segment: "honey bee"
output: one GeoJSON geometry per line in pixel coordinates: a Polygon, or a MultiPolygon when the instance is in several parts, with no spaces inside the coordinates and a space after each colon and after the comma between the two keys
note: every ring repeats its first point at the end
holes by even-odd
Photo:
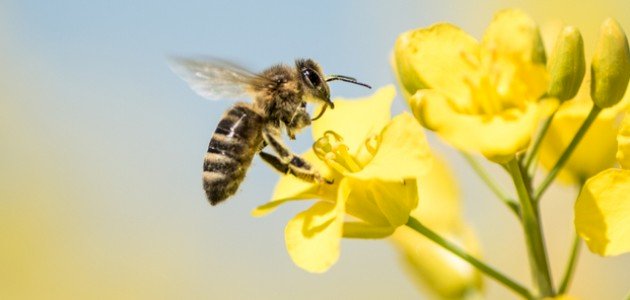
{"type": "Polygon", "coordinates": [[[333,183],[323,178],[307,161],[292,152],[283,142],[281,135],[283,129],[290,139],[295,139],[295,134],[322,116],[328,106],[334,110],[334,104],[330,98],[330,91],[327,82],[338,80],[352,83],[371,88],[351,77],[336,75],[325,76],[318,64],[310,59],[299,59],[295,61],[295,66],[275,65],[257,74],[231,63],[215,59],[193,59],[177,58],[172,60],[171,68],[199,95],[212,100],[233,99],[249,96],[254,100],[250,103],[238,102],[224,113],[209,143],[203,166],[203,187],[211,205],[215,205],[234,194],[243,180],[246,172],[256,154],[276,170],[284,174],[290,174],[302,180],[312,182],[333,183]],[[307,102],[322,103],[323,107],[316,118],[311,118],[306,109],[307,102]],[[268,145],[276,154],[263,151],[268,145]]]}

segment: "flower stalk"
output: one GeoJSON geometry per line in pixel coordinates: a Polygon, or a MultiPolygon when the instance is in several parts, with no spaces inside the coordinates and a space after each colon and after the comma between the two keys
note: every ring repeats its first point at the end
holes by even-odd
{"type": "Polygon", "coordinates": [[[535,161],[537,155],[545,135],[554,119],[555,113],[547,118],[542,125],[541,129],[540,129],[539,133],[534,141],[533,145],[524,158],[524,170],[527,170],[529,175],[530,174],[534,173],[529,171],[532,166],[532,162],[535,161]]]}
{"type": "Polygon", "coordinates": [[[510,199],[500,186],[493,180],[487,172],[472,155],[464,151],[459,151],[475,172],[486,184],[490,189],[514,214],[518,216],[520,213],[520,209],[517,203],[512,199],[510,199]]]}
{"type": "Polygon", "coordinates": [[[581,244],[579,236],[576,233],[572,244],[571,252],[567,264],[563,278],[560,285],[558,289],[558,294],[563,294],[567,292],[570,283],[574,273],[577,262],[577,258],[579,255],[581,247],[581,244]]]}
{"type": "Polygon", "coordinates": [[[455,255],[466,261],[488,276],[494,279],[516,293],[527,299],[535,299],[534,297],[527,288],[511,279],[485,263],[475,258],[459,247],[445,239],[441,236],[427,227],[415,218],[410,216],[406,225],[410,228],[421,234],[455,255]]]}
{"type": "Polygon", "coordinates": [[[521,207],[521,219],[525,235],[531,267],[532,277],[541,296],[551,296],[555,294],[552,283],[545,245],[537,210],[531,197],[523,176],[523,172],[517,160],[513,159],[507,163],[506,167],[509,171],[517,191],[519,200],[521,207]]]}
{"type": "Polygon", "coordinates": [[[596,105],[593,106],[589,114],[580,127],[571,142],[564,151],[560,157],[547,176],[536,190],[532,199],[536,202],[540,201],[540,199],[546,190],[554,180],[560,171],[564,166],[577,146],[584,136],[601,111],[602,109],[596,105]]]}

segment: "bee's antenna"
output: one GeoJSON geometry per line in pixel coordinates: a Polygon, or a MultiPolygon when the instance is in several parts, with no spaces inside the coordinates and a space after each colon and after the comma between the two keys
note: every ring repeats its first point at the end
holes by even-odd
{"type": "Polygon", "coordinates": [[[325,80],[328,82],[338,80],[355,84],[363,86],[371,89],[371,86],[367,84],[359,82],[354,78],[352,77],[341,75],[331,75],[325,80]]]}
{"type": "MultiPolygon", "coordinates": [[[[341,75],[328,75],[325,81],[328,82],[338,80],[355,84],[363,86],[368,88],[371,89],[371,86],[367,84],[360,82],[358,82],[355,78],[347,76],[341,75]]],[[[324,105],[322,109],[316,117],[310,120],[314,121],[322,117],[328,106],[330,106],[332,110],[333,108],[334,110],[334,104],[329,99],[325,106],[324,105]]]]}

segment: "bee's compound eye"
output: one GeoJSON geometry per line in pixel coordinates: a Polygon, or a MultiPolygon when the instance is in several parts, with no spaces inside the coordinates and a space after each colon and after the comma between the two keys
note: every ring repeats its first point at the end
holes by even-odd
{"type": "Polygon", "coordinates": [[[306,108],[306,102],[302,102],[300,105],[301,108],[306,108]]]}
{"type": "Polygon", "coordinates": [[[306,68],[304,69],[303,69],[302,73],[307,81],[311,84],[312,87],[318,87],[321,83],[321,79],[317,73],[310,69],[306,68]]]}

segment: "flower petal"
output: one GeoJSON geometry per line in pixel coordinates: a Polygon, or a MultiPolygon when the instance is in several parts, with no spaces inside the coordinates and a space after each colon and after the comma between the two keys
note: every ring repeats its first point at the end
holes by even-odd
{"type": "Polygon", "coordinates": [[[315,141],[323,136],[325,132],[331,130],[337,133],[343,137],[345,143],[349,148],[351,154],[355,154],[369,136],[376,134],[391,120],[391,105],[395,95],[395,89],[393,85],[389,85],[379,89],[371,96],[359,99],[347,99],[339,98],[334,100],[335,105],[335,109],[326,111],[321,118],[313,122],[312,128],[313,138],[315,141]]]}
{"type": "MultiPolygon", "coordinates": [[[[312,183],[299,179],[292,175],[283,175],[280,179],[275,188],[271,201],[258,207],[251,212],[252,216],[259,217],[264,216],[274,211],[280,205],[290,201],[301,200],[305,200],[318,198],[325,199],[335,199],[336,195],[336,185],[321,185],[317,183],[312,183]]],[[[310,163],[314,169],[318,170],[323,177],[329,179],[335,179],[336,174],[324,163],[318,159],[313,150],[311,148],[301,156],[310,163]]]]}
{"type": "Polygon", "coordinates": [[[348,173],[347,176],[356,179],[364,180],[371,179],[379,179],[385,181],[399,181],[405,178],[414,178],[429,169],[431,164],[431,153],[422,128],[414,118],[409,113],[403,113],[394,118],[383,130],[379,137],[379,144],[373,159],[360,171],[356,173],[348,173]]]}
{"type": "Polygon", "coordinates": [[[626,114],[623,120],[617,135],[618,148],[617,152],[616,157],[620,165],[625,169],[630,169],[630,114],[626,114]]]}
{"type": "Polygon", "coordinates": [[[348,187],[342,186],[339,191],[340,195],[336,204],[320,201],[305,211],[301,212],[289,221],[285,229],[285,241],[287,250],[295,264],[307,271],[315,273],[321,273],[326,271],[337,261],[340,254],[340,241],[342,236],[343,226],[344,210],[345,204],[344,199],[347,197],[348,187]]]}
{"type": "Polygon", "coordinates": [[[501,114],[488,116],[463,114],[456,111],[449,105],[445,95],[433,90],[420,90],[410,100],[414,114],[426,128],[436,131],[439,136],[457,149],[473,152],[480,152],[490,160],[500,163],[505,162],[513,157],[516,153],[526,149],[540,117],[551,110],[547,105],[554,106],[556,101],[552,100],[542,103],[527,103],[524,111],[514,108],[504,110],[501,114]]]}
{"type": "Polygon", "coordinates": [[[377,226],[391,226],[396,227],[406,223],[410,213],[418,204],[418,196],[416,179],[408,179],[399,181],[359,180],[347,178],[348,185],[352,188],[346,204],[346,212],[370,224],[377,226]]]}
{"type": "Polygon", "coordinates": [[[616,255],[630,251],[630,170],[608,169],[587,180],[575,204],[575,226],[578,233],[585,241],[591,251],[600,255],[607,256],[616,255]]]}
{"type": "Polygon", "coordinates": [[[410,214],[431,228],[449,230],[461,226],[462,220],[461,205],[459,189],[456,178],[447,164],[445,158],[434,152],[433,157],[433,162],[429,171],[423,174],[418,177],[418,192],[420,200],[417,207],[410,214]]]}
{"type": "Polygon", "coordinates": [[[474,66],[466,59],[465,55],[479,56],[479,44],[475,39],[454,25],[440,23],[427,28],[409,31],[400,35],[397,40],[394,49],[395,67],[402,86],[410,96],[420,89],[438,89],[456,101],[467,101],[470,97],[469,89],[463,83],[463,79],[474,75],[474,66]]]}
{"type": "Polygon", "coordinates": [[[496,14],[492,22],[487,29],[482,41],[482,57],[491,57],[494,62],[493,69],[502,70],[496,88],[498,93],[504,97],[504,103],[519,106],[523,100],[534,101],[541,97],[547,90],[549,86],[549,76],[546,69],[546,57],[541,35],[537,25],[531,18],[521,11],[512,9],[507,9],[496,14]]]}
{"type": "Polygon", "coordinates": [[[394,231],[397,227],[387,226],[375,226],[367,223],[361,222],[345,222],[343,228],[343,237],[346,238],[376,239],[384,238],[390,236],[394,231]]]}
{"type": "Polygon", "coordinates": [[[495,14],[494,19],[488,27],[481,43],[484,48],[493,50],[502,55],[507,55],[527,61],[537,63],[544,63],[546,59],[542,39],[537,24],[527,15],[520,10],[510,9],[506,9],[495,14]]]}

